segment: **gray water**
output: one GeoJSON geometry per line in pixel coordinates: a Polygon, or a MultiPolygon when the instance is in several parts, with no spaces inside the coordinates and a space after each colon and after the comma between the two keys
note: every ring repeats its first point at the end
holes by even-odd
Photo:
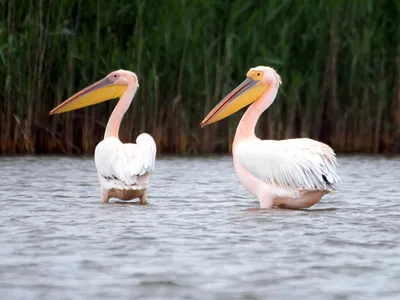
{"type": "Polygon", "coordinates": [[[104,204],[100,202],[99,188],[93,158],[37,157],[0,157],[0,299],[299,299],[400,299],[400,158],[366,157],[339,157],[339,171],[342,181],[337,194],[324,197],[320,203],[307,210],[293,210],[275,209],[265,212],[250,210],[258,207],[258,202],[249,195],[237,181],[230,156],[207,158],[159,158],[152,179],[154,184],[149,193],[149,205],[142,206],[129,204],[104,204]]]}

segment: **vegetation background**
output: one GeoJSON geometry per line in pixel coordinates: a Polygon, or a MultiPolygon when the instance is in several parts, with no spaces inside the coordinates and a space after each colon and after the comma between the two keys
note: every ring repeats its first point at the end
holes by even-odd
{"type": "Polygon", "coordinates": [[[241,113],[200,130],[199,124],[212,107],[227,93],[243,80],[249,68],[258,65],[274,66],[284,81],[274,105],[260,118],[257,131],[261,138],[278,139],[298,137],[309,137],[328,143],[338,152],[393,153],[400,151],[400,0],[328,0],[324,1],[276,0],[112,0],[0,0],[0,154],[29,153],[92,153],[97,143],[102,139],[106,122],[116,102],[111,101],[69,113],[49,117],[48,112],[55,106],[80,89],[119,68],[132,70],[139,75],[140,88],[121,126],[120,139],[125,142],[133,141],[140,132],[149,132],[155,139],[160,153],[174,153],[197,154],[229,151],[241,113]]]}

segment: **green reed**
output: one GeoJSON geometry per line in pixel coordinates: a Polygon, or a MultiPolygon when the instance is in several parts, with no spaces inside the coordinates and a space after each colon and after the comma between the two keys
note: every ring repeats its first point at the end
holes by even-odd
{"type": "Polygon", "coordinates": [[[0,83],[2,87],[0,99],[0,153],[92,153],[96,144],[103,138],[104,129],[115,100],[73,112],[49,117],[48,111],[78,90],[99,79],[111,71],[121,68],[132,70],[139,75],[140,88],[121,126],[120,139],[131,143],[140,132],[149,132],[155,139],[161,153],[196,153],[228,152],[241,113],[201,130],[198,125],[204,117],[221,98],[243,80],[248,68],[259,65],[273,66],[282,77],[283,83],[275,102],[259,121],[257,131],[261,138],[279,139],[298,137],[309,137],[326,142],[339,152],[399,152],[400,146],[400,2],[396,0],[312,1],[290,0],[246,1],[188,0],[154,1],[146,0],[86,1],[46,0],[30,1],[26,0],[10,1],[2,0],[0,6],[0,83]]]}

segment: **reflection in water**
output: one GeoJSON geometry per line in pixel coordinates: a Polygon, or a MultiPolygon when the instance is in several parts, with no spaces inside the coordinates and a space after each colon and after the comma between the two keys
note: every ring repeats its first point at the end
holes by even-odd
{"type": "Polygon", "coordinates": [[[230,157],[196,158],[163,158],[158,160],[147,205],[105,204],[100,202],[100,194],[93,158],[43,157],[2,157],[0,161],[0,190],[2,203],[0,218],[0,299],[59,299],[63,297],[77,299],[137,299],[141,298],[162,299],[280,299],[303,297],[310,299],[396,298],[400,292],[400,247],[398,242],[400,222],[398,205],[400,188],[400,158],[364,157],[339,157],[339,171],[342,181],[337,194],[325,196],[317,206],[301,210],[274,209],[267,211],[258,209],[258,202],[247,193],[237,180],[230,157]]]}

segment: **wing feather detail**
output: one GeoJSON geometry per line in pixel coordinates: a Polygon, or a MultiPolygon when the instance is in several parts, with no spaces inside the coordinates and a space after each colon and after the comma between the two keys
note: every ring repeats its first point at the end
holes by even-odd
{"type": "Polygon", "coordinates": [[[99,175],[107,179],[111,178],[121,181],[124,185],[129,186],[140,184],[141,177],[147,177],[146,175],[154,171],[156,154],[156,146],[152,137],[147,134],[142,134],[137,137],[136,144],[131,143],[123,144],[118,138],[107,138],[98,144],[95,151],[95,162],[99,175]]]}
{"type": "Polygon", "coordinates": [[[270,140],[264,141],[258,139],[240,143],[235,147],[234,154],[242,166],[255,176],[266,183],[284,188],[308,190],[325,190],[332,191],[340,179],[336,172],[337,163],[334,151],[326,144],[305,138],[277,141],[270,140]]]}

